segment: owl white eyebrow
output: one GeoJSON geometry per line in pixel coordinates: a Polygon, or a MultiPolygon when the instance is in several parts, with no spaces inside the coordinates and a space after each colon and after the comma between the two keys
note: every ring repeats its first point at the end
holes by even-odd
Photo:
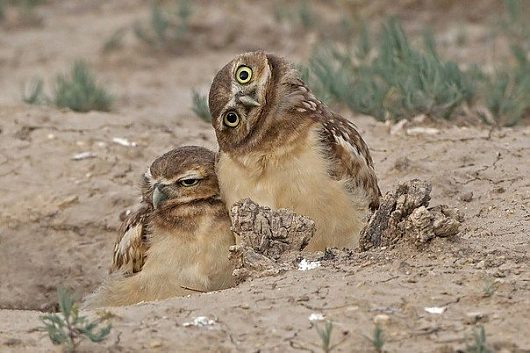
{"type": "Polygon", "coordinates": [[[144,176],[148,181],[151,186],[152,185],[156,182],[153,177],[150,168],[150,166],[144,174],[144,176]]]}
{"type": "Polygon", "coordinates": [[[179,176],[174,180],[179,181],[190,179],[202,179],[204,178],[203,175],[196,173],[189,173],[181,176],[179,176]]]}
{"type": "Polygon", "coordinates": [[[149,179],[153,179],[152,174],[150,168],[151,167],[149,167],[144,174],[145,177],[149,179]]]}
{"type": "Polygon", "coordinates": [[[157,182],[163,185],[170,185],[184,180],[195,179],[201,179],[205,178],[201,175],[196,173],[188,173],[190,174],[186,174],[169,179],[165,178],[161,178],[152,182],[155,183],[157,182]]]}

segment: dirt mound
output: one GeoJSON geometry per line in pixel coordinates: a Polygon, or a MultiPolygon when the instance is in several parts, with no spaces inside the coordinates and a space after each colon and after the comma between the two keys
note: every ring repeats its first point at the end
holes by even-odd
{"type": "MultiPolygon", "coordinates": [[[[303,254],[303,250],[314,234],[315,226],[312,220],[287,209],[272,210],[268,207],[260,206],[248,198],[235,204],[231,210],[233,230],[238,238],[238,245],[232,247],[230,256],[236,264],[234,275],[239,283],[250,277],[255,278],[278,274],[300,266],[300,261],[306,261],[303,255],[318,261],[349,257],[353,254],[350,250],[329,249],[324,254],[303,254]]],[[[395,245],[401,242],[422,245],[437,237],[443,238],[457,235],[464,218],[457,208],[441,205],[428,208],[431,198],[432,184],[418,179],[413,179],[399,184],[395,191],[389,192],[382,198],[380,208],[373,213],[362,232],[360,242],[360,251],[366,251],[373,248],[395,245]]]]}
{"type": "Polygon", "coordinates": [[[418,245],[426,243],[436,237],[447,237],[456,235],[463,220],[461,212],[456,208],[452,208],[446,205],[439,205],[435,207],[428,208],[431,197],[432,185],[425,181],[415,179],[399,184],[396,190],[388,193],[382,198],[380,208],[374,212],[361,235],[360,244],[361,250],[365,251],[373,247],[389,246],[401,241],[413,242],[418,245]]]}
{"type": "Polygon", "coordinates": [[[238,245],[231,247],[231,257],[236,263],[234,275],[239,283],[250,277],[260,277],[279,273],[293,267],[293,260],[299,256],[314,234],[315,230],[314,222],[306,217],[298,215],[287,209],[272,210],[268,207],[261,206],[249,199],[245,199],[236,203],[231,210],[231,215],[234,233],[238,239],[238,245]]]}

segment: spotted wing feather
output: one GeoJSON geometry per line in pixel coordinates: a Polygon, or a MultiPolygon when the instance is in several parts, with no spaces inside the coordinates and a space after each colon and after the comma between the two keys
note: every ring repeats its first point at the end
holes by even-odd
{"type": "Polygon", "coordinates": [[[297,113],[309,114],[322,126],[321,133],[322,145],[327,156],[331,160],[329,172],[331,176],[337,180],[348,180],[347,185],[353,189],[362,187],[368,198],[371,210],[379,208],[379,198],[381,194],[378,184],[371,156],[368,147],[352,122],[331,111],[311,93],[300,79],[293,83],[298,88],[294,90],[291,98],[297,113]]]}
{"type": "Polygon", "coordinates": [[[350,187],[364,189],[368,198],[370,207],[373,211],[379,207],[379,198],[381,194],[377,181],[372,159],[370,155],[368,147],[356,129],[353,123],[337,115],[333,114],[332,118],[325,119],[322,123],[322,139],[326,147],[329,158],[334,161],[331,167],[330,174],[338,180],[348,179],[350,187]]]}
{"type": "Polygon", "coordinates": [[[146,259],[146,253],[149,247],[149,236],[147,226],[152,210],[150,206],[145,204],[125,217],[119,231],[119,235],[115,243],[114,248],[113,261],[109,272],[121,271],[125,274],[132,274],[141,271],[146,259]]]}

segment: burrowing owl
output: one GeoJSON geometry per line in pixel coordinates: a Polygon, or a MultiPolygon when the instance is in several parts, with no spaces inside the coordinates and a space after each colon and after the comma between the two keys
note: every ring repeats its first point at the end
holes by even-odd
{"type": "Polygon", "coordinates": [[[367,208],[378,208],[380,192],[368,147],[356,129],[354,124],[331,111],[311,93],[292,66],[282,58],[261,52],[253,52],[240,55],[223,67],[214,78],[209,95],[209,105],[220,149],[216,167],[222,197],[228,206],[241,199],[248,197],[261,204],[276,208],[289,208],[314,220],[317,227],[317,233],[308,246],[307,250],[322,250],[328,247],[356,247],[367,208]]]}
{"type": "Polygon", "coordinates": [[[190,146],[174,149],[155,160],[143,177],[142,186],[142,202],[137,211],[129,215],[124,221],[114,249],[114,255],[110,278],[92,295],[86,300],[86,306],[90,307],[124,305],[145,301],[226,288],[233,285],[232,267],[229,261],[229,247],[235,243],[234,237],[230,229],[230,220],[224,204],[220,198],[218,184],[214,169],[215,153],[204,148],[190,146]]]}

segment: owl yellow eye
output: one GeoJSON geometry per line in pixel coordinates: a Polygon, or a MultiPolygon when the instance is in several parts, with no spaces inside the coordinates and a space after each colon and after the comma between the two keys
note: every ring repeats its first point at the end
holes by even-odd
{"type": "Polygon", "coordinates": [[[237,113],[233,111],[230,111],[226,113],[224,117],[224,124],[229,127],[231,127],[233,128],[238,126],[240,121],[240,119],[237,113]]]}
{"type": "Polygon", "coordinates": [[[200,179],[184,179],[179,182],[180,185],[186,187],[194,186],[194,185],[198,184],[199,180],[200,179]]]}
{"type": "Polygon", "coordinates": [[[242,65],[237,69],[236,74],[236,80],[241,84],[245,84],[249,82],[251,80],[252,76],[252,70],[249,66],[242,65]]]}

